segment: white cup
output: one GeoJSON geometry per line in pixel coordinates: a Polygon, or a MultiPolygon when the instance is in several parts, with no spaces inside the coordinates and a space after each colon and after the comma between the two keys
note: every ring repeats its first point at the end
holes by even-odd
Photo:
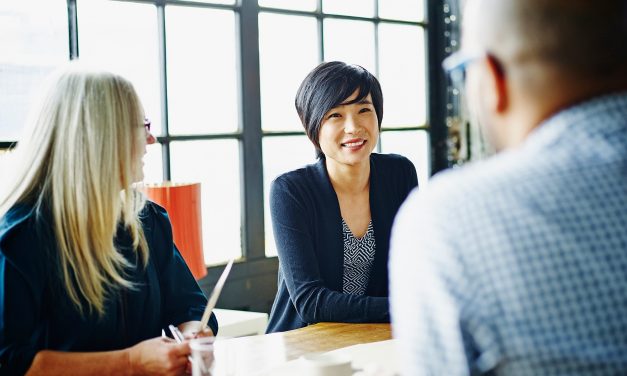
{"type": "Polygon", "coordinates": [[[214,345],[215,337],[201,337],[190,340],[190,345],[192,360],[192,376],[211,376],[211,371],[210,373],[214,360],[214,345]]]}
{"type": "Polygon", "coordinates": [[[307,355],[303,355],[299,360],[299,365],[298,369],[302,372],[298,376],[351,376],[353,372],[351,364],[351,360],[349,357],[332,354],[309,354],[307,355]]]}

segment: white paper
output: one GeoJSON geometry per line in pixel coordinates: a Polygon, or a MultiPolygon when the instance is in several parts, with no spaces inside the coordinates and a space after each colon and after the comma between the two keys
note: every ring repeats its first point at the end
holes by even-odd
{"type": "MultiPolygon", "coordinates": [[[[399,363],[396,348],[396,340],[388,340],[350,346],[334,350],[326,353],[347,356],[352,360],[352,366],[356,371],[353,376],[368,376],[372,375],[383,376],[391,376],[400,374],[399,369],[399,363]]],[[[300,360],[296,359],[262,372],[257,375],[262,376],[267,375],[278,376],[294,376],[299,369],[300,360]]]]}

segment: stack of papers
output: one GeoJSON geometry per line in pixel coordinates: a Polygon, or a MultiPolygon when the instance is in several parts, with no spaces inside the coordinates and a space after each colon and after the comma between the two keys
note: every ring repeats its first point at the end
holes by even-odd
{"type": "MultiPolygon", "coordinates": [[[[350,346],[325,353],[349,357],[352,361],[352,367],[355,371],[353,376],[394,376],[400,374],[399,365],[396,348],[396,340],[389,340],[350,346]]],[[[264,376],[268,375],[279,376],[296,375],[299,369],[301,360],[296,359],[257,374],[257,376],[264,376]]]]}

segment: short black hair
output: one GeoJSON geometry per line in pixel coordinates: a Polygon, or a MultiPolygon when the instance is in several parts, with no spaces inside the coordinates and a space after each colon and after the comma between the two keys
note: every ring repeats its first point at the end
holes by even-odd
{"type": "Polygon", "coordinates": [[[353,100],[343,104],[350,104],[359,102],[370,94],[377,117],[380,130],[383,114],[383,97],[379,82],[375,76],[359,65],[348,64],[338,61],[321,63],[308,74],[300,85],[295,98],[295,107],[308,137],[315,146],[317,157],[321,159],[324,155],[320,148],[318,137],[324,115],[331,109],[341,104],[358,89],[358,96],[353,100]]]}

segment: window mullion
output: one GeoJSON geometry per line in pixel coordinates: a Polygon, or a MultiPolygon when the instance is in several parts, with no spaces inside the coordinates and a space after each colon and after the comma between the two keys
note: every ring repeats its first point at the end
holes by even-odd
{"type": "Polygon", "coordinates": [[[78,36],[78,32],[77,9],[76,0],[67,0],[68,20],[69,44],[69,59],[72,60],[79,58],[78,36]]]}
{"type": "Polygon", "coordinates": [[[242,134],[240,145],[240,150],[242,206],[242,232],[243,256],[248,260],[252,260],[265,258],[264,211],[261,114],[260,99],[260,75],[259,52],[258,21],[259,6],[256,1],[243,0],[241,4],[238,20],[238,39],[239,47],[238,52],[240,99],[240,130],[242,134]]]}
{"type": "Polygon", "coordinates": [[[165,6],[162,2],[156,3],[157,11],[158,39],[159,57],[159,68],[161,111],[162,135],[165,139],[161,141],[162,153],[163,175],[163,180],[167,181],[171,180],[171,160],[170,156],[168,102],[167,77],[167,54],[166,35],[165,12],[165,6]]]}

